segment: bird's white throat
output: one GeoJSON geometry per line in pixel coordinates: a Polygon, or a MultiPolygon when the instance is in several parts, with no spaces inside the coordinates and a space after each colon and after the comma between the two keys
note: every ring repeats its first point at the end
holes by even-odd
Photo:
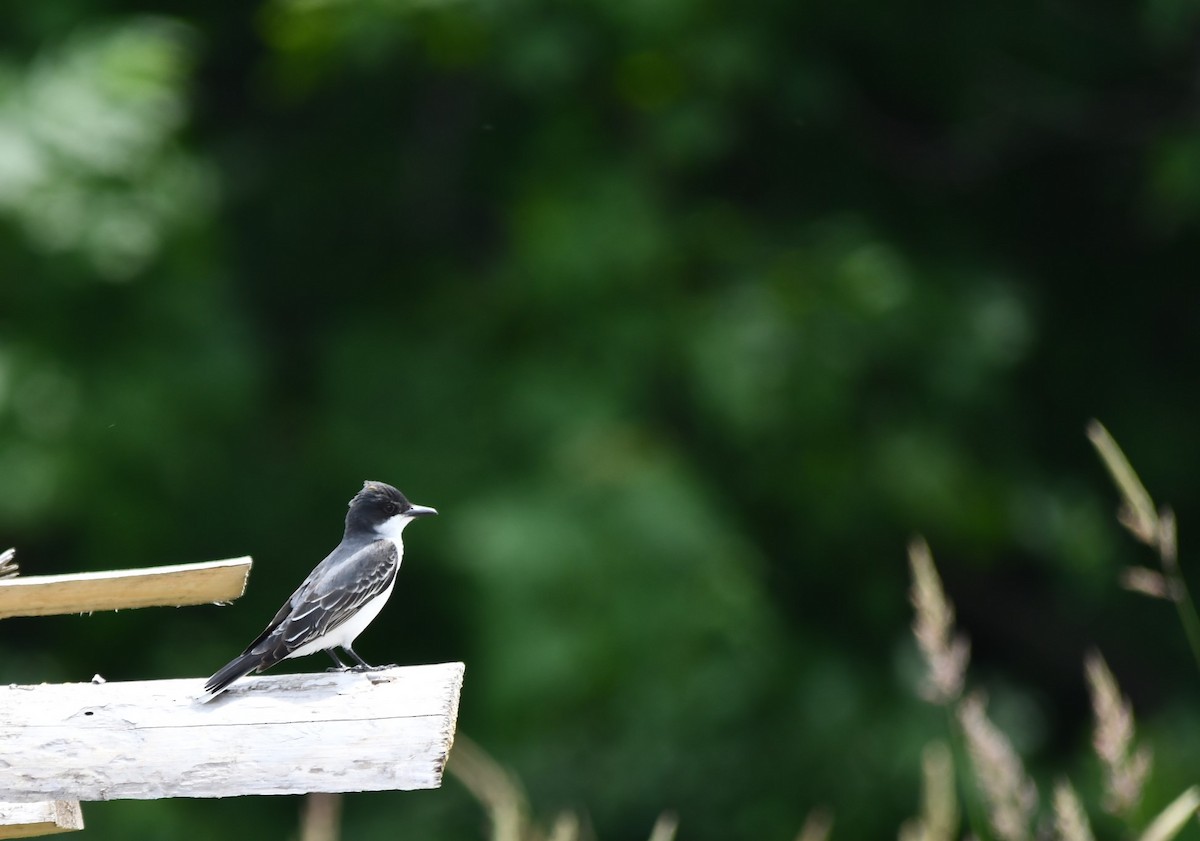
{"type": "Polygon", "coordinates": [[[399,514],[389,518],[376,527],[376,533],[381,537],[393,540],[396,544],[398,549],[402,551],[402,547],[401,536],[404,529],[414,518],[406,514],[399,514]]]}

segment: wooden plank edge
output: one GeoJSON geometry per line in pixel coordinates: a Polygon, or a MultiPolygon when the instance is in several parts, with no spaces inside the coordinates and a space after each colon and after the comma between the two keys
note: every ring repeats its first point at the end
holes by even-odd
{"type": "Polygon", "coordinates": [[[36,837],[84,829],[84,823],[79,800],[54,800],[26,803],[0,802],[0,839],[36,837]]]}
{"type": "Polygon", "coordinates": [[[222,560],[134,569],[39,576],[26,576],[0,580],[0,617],[55,615],[156,606],[178,606],[230,602],[244,593],[252,563],[250,556],[222,560]]]}
{"type": "Polygon", "coordinates": [[[447,700],[446,721],[444,736],[445,750],[441,755],[436,770],[436,787],[440,787],[444,779],[445,771],[454,743],[457,730],[457,720],[460,708],[462,690],[465,677],[465,663],[460,661],[450,664],[457,667],[457,673],[453,681],[451,691],[447,700]]]}

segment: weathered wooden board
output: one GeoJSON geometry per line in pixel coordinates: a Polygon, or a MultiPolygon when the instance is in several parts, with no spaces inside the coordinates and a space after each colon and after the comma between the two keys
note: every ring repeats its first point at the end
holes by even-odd
{"type": "Polygon", "coordinates": [[[201,703],[202,679],[0,687],[0,801],[145,799],[438,788],[453,737],[464,670],[462,662],[361,672],[321,673],[244,678],[211,703],[201,703]]]}
{"type": "Polygon", "coordinates": [[[56,615],[153,606],[177,606],[232,601],[243,594],[252,562],[249,556],[225,560],[125,570],[42,576],[21,576],[0,580],[0,617],[56,615]]]}
{"type": "Polygon", "coordinates": [[[0,802],[0,839],[35,837],[83,829],[84,825],[80,806],[77,801],[50,801],[48,802],[20,803],[0,802]]]}

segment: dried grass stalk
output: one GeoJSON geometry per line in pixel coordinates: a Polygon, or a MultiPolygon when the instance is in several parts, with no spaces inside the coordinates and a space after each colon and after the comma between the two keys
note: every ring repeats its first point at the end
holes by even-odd
{"type": "Polygon", "coordinates": [[[953,760],[948,746],[941,742],[932,742],[924,749],[922,760],[922,810],[921,815],[905,823],[901,828],[899,836],[900,841],[952,841],[958,829],[959,815],[955,786],[953,760]]]}
{"type": "Polygon", "coordinates": [[[958,709],[958,716],[974,771],[974,775],[988,810],[988,820],[996,837],[1002,841],[1026,841],[1031,837],[1030,830],[1037,806],[1038,796],[1036,787],[1027,774],[1019,757],[1008,738],[988,718],[984,701],[978,693],[963,699],[958,709]]]}
{"type": "Polygon", "coordinates": [[[1178,597],[1163,574],[1150,568],[1138,566],[1124,568],[1120,574],[1120,583],[1125,589],[1155,598],[1173,601],[1178,597]]]}
{"type": "Polygon", "coordinates": [[[581,836],[581,829],[579,817],[571,811],[562,811],[556,818],[547,837],[547,841],[577,841],[581,836]]]}
{"type": "Polygon", "coordinates": [[[1139,541],[1151,546],[1157,546],[1159,539],[1159,522],[1152,499],[1126,457],[1105,427],[1095,419],[1087,424],[1086,434],[1096,449],[1118,488],[1122,499],[1117,518],[1139,541]]]}
{"type": "Polygon", "coordinates": [[[1185,791],[1162,811],[1151,823],[1139,838],[1139,841],[1169,841],[1175,837],[1200,809],[1200,787],[1194,786],[1185,791]]]}
{"type": "MultiPolygon", "coordinates": [[[[460,731],[457,736],[445,771],[460,782],[488,813],[490,825],[490,841],[577,841],[595,836],[575,811],[564,810],[556,816],[548,832],[540,822],[531,819],[528,801],[520,780],[460,731]]],[[[679,821],[674,813],[664,812],[657,818],[648,841],[674,841],[679,821]]]]}
{"type": "Polygon", "coordinates": [[[1165,505],[1159,513],[1156,547],[1164,568],[1173,575],[1177,573],[1178,569],[1177,536],[1176,519],[1172,508],[1165,505]]]}
{"type": "Polygon", "coordinates": [[[797,837],[797,841],[828,841],[833,823],[833,815],[825,808],[816,808],[809,812],[797,837]]]}
{"type": "Polygon", "coordinates": [[[487,811],[491,828],[491,841],[525,841],[533,831],[529,818],[528,802],[519,781],[475,743],[460,732],[457,736],[445,770],[457,779],[487,811]]]}
{"type": "Polygon", "coordinates": [[[1085,660],[1085,671],[1095,719],[1093,746],[1103,766],[1105,787],[1104,808],[1112,814],[1129,817],[1140,803],[1145,782],[1151,769],[1152,757],[1148,748],[1134,745],[1135,731],[1134,718],[1131,705],[1122,695],[1113,675],[1099,652],[1090,652],[1085,660]]]}
{"type": "Polygon", "coordinates": [[[678,818],[673,812],[663,812],[657,819],[652,829],[649,841],[673,841],[676,835],[678,827],[678,818]]]}
{"type": "Polygon", "coordinates": [[[1067,780],[1063,779],[1056,785],[1053,800],[1054,820],[1056,835],[1062,841],[1095,841],[1087,816],[1077,793],[1067,780]]]}
{"type": "Polygon", "coordinates": [[[340,837],[340,830],[343,795],[338,793],[329,793],[315,792],[306,795],[302,809],[300,841],[337,841],[340,837]]]}
{"type": "Polygon", "coordinates": [[[910,543],[908,553],[912,577],[910,596],[915,612],[913,631],[928,671],[920,693],[926,700],[943,705],[953,702],[961,696],[970,653],[969,643],[965,636],[955,633],[953,606],[946,597],[928,546],[922,538],[916,538],[910,543]]]}

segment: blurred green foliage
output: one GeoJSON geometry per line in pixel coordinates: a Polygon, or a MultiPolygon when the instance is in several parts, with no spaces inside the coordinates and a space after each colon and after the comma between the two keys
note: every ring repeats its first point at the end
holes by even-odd
{"type": "MultiPolygon", "coordinates": [[[[1101,645],[1162,756],[1147,807],[1154,811],[1195,778],[1196,680],[1169,610],[1117,591],[1117,568],[1138,555],[1111,522],[1112,494],[1081,433],[1088,416],[1104,418],[1157,496],[1179,508],[1185,568],[1198,498],[1194,488],[1198,294],[1192,276],[1200,206],[1200,136],[1195,119],[1196,12],[1191,3],[939,5],[919,15],[894,4],[545,3],[307,0],[172,5],[169,19],[114,0],[47,0],[0,10],[0,545],[17,545],[25,574],[182,562],[250,553],[257,559],[247,595],[234,606],[6,621],[0,631],[2,681],[205,677],[248,641],[340,534],[342,507],[364,478],[387,480],[444,515],[411,531],[401,589],[359,645],[368,660],[467,662],[461,726],[524,779],[536,808],[583,807],[601,839],[643,838],[661,809],[678,810],[683,839],[792,838],[811,805],[828,806],[839,838],[890,836],[916,806],[921,747],[940,723],[915,697],[903,547],[913,530],[930,537],[997,717],[1041,775],[1067,770],[1086,793],[1090,783],[1082,652],[1101,645]]],[[[295,799],[97,804],[84,809],[93,837],[205,838],[294,835],[295,799]]],[[[451,783],[438,793],[358,795],[346,801],[346,837],[478,837],[482,816],[451,783]]]]}

